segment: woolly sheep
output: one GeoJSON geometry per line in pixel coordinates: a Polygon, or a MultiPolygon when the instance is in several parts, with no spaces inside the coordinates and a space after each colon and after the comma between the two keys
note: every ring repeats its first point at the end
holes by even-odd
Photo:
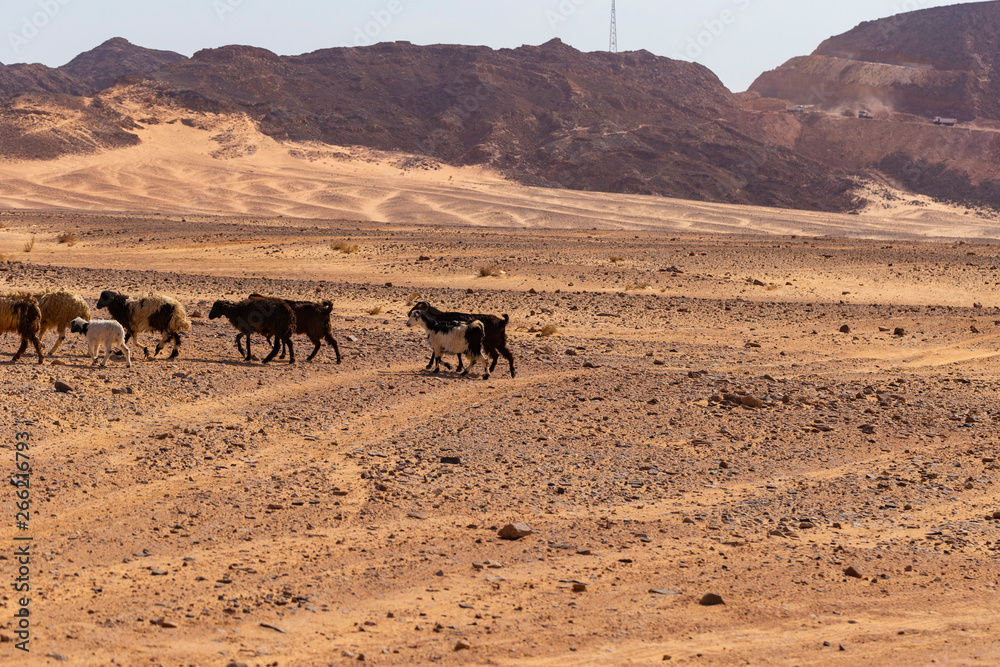
{"type": "Polygon", "coordinates": [[[35,298],[27,294],[7,294],[0,296],[0,333],[18,333],[21,337],[21,345],[11,361],[17,362],[26,350],[29,340],[33,345],[39,357],[39,365],[45,361],[38,336],[41,326],[42,317],[38,302],[35,298]]]}
{"type": "Polygon", "coordinates": [[[87,321],[91,319],[90,309],[84,299],[77,294],[64,289],[59,289],[39,293],[34,295],[39,304],[42,317],[39,337],[43,336],[46,332],[52,329],[58,329],[58,336],[47,356],[54,355],[66,338],[66,329],[75,318],[80,318],[87,321]]]}
{"type": "MultiPolygon", "coordinates": [[[[101,293],[96,308],[107,308],[112,317],[122,325],[126,332],[125,341],[134,336],[139,347],[138,334],[148,331],[162,332],[163,336],[157,345],[153,356],[157,356],[169,340],[173,340],[174,346],[169,358],[174,360],[179,354],[179,347],[181,343],[181,333],[190,329],[191,324],[182,305],[175,299],[166,295],[154,294],[138,297],[132,297],[107,289],[101,293]]],[[[148,348],[142,346],[146,358],[150,357],[148,348]]]]}

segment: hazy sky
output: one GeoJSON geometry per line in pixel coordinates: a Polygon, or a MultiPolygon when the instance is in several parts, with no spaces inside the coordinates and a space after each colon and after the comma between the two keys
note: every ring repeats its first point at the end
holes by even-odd
{"type": "MultiPolygon", "coordinates": [[[[542,43],[556,37],[585,52],[608,49],[611,0],[367,0],[127,0],[1,0],[0,21],[4,33],[0,46],[0,63],[37,62],[56,67],[111,37],[119,36],[145,47],[173,50],[189,56],[199,49],[237,43],[264,47],[283,55],[304,53],[323,48],[404,39],[417,44],[448,43],[487,45],[496,48],[542,43]]],[[[617,0],[619,51],[645,49],[658,55],[697,61],[711,68],[732,91],[742,91],[762,72],[775,67],[794,56],[810,53],[825,38],[846,31],[861,22],[917,9],[962,3],[927,0],[617,0]]]]}

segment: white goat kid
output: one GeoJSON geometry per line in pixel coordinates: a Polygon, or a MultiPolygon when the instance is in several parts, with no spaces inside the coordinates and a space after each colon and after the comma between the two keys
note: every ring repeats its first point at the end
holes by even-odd
{"type": "Polygon", "coordinates": [[[86,336],[88,343],[88,353],[92,359],[92,363],[96,363],[102,345],[105,352],[104,358],[100,365],[104,367],[114,348],[123,353],[127,362],[127,366],[131,369],[131,355],[129,347],[125,343],[125,332],[123,326],[115,320],[95,320],[87,321],[81,318],[75,318],[70,324],[70,332],[75,333],[81,333],[86,336]]]}

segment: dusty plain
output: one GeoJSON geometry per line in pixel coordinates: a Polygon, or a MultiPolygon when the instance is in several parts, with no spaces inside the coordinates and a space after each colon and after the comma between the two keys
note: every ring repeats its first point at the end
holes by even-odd
{"type": "MultiPolygon", "coordinates": [[[[2,337],[3,469],[14,472],[13,434],[28,428],[32,435],[32,653],[13,650],[14,490],[5,481],[0,526],[0,659],[6,664],[176,665],[655,664],[996,664],[1000,659],[998,443],[1000,375],[997,244],[986,240],[902,239],[891,218],[881,222],[881,239],[693,233],[685,229],[526,229],[254,216],[107,214],[56,210],[0,214],[0,289],[68,287],[94,303],[103,288],[176,294],[194,318],[179,359],[91,367],[79,336],[41,366],[28,356],[13,365],[14,336],[2,337]],[[333,325],[345,359],[339,366],[326,346],[307,363],[308,343],[297,337],[297,363],[243,363],[227,322],[205,318],[216,298],[238,298],[253,291],[334,301],[333,325]],[[502,359],[490,380],[424,372],[427,343],[404,323],[409,302],[419,297],[452,309],[509,314],[517,377],[502,359]],[[501,540],[497,530],[513,520],[528,523],[534,533],[517,541],[501,540]],[[724,604],[703,606],[705,594],[720,595],[724,604]],[[56,379],[72,385],[73,393],[55,392],[56,379]],[[341,240],[357,253],[333,250],[341,240]]],[[[873,216],[830,216],[833,226],[878,222],[873,216]]]]}

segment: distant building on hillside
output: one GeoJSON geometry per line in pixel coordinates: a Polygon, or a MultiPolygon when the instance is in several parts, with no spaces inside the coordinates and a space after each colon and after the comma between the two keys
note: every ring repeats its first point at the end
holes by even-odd
{"type": "Polygon", "coordinates": [[[862,110],[858,112],[858,117],[862,119],[873,119],[874,117],[869,111],[865,110],[862,110]]]}
{"type": "Polygon", "coordinates": [[[786,111],[790,113],[806,113],[806,108],[802,105],[796,105],[787,107],[786,111]]]}
{"type": "Polygon", "coordinates": [[[954,126],[958,123],[957,119],[953,118],[935,117],[933,120],[933,124],[937,125],[954,126]]]}

